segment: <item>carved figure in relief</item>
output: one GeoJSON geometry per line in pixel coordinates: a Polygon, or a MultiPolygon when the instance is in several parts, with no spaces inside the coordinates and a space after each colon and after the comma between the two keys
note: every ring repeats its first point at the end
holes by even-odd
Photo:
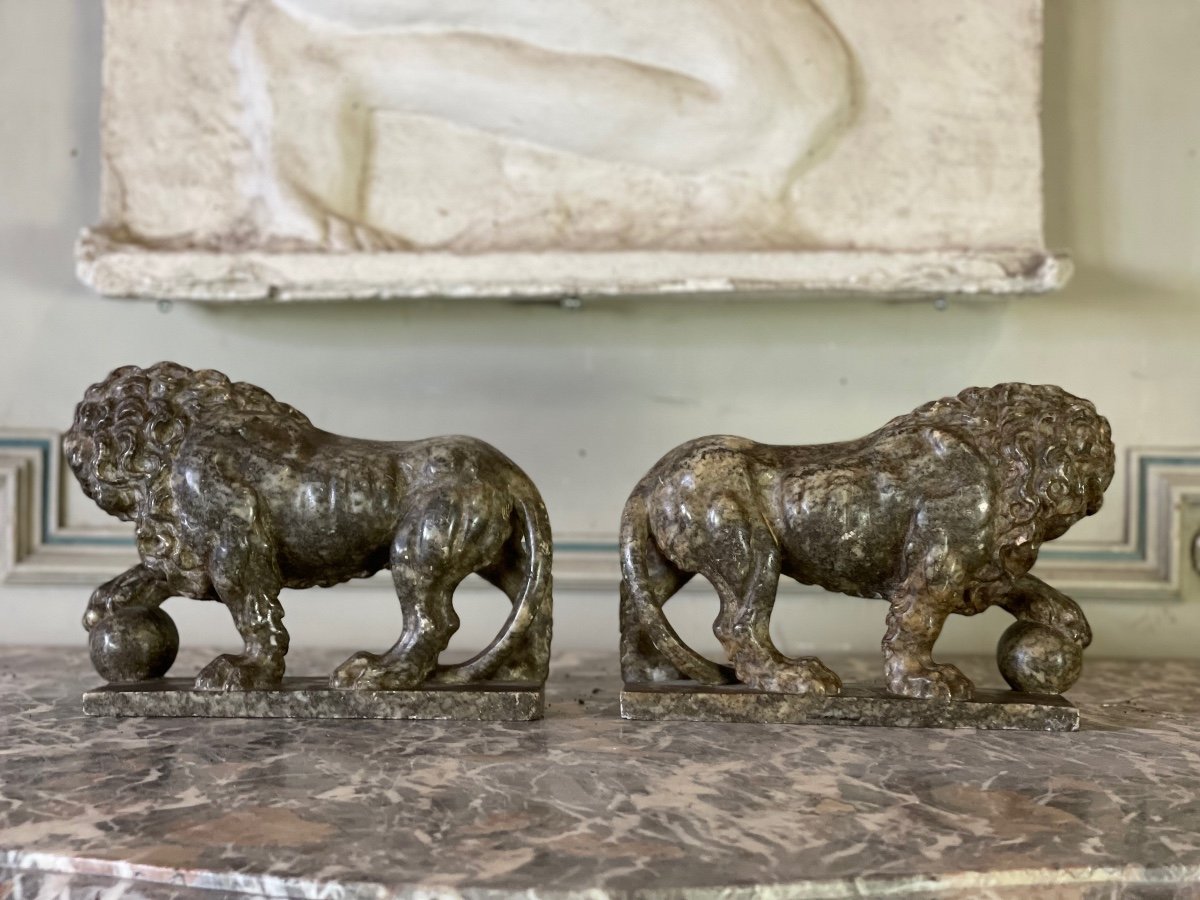
{"type": "MultiPolygon", "coordinates": [[[[380,160],[379,115],[406,116],[410,122],[434,120],[505,144],[660,173],[681,181],[693,200],[726,188],[777,206],[794,178],[849,117],[852,82],[850,58],[836,31],[811,0],[504,0],[251,0],[240,23],[234,56],[243,95],[244,127],[258,165],[245,189],[258,197],[262,227],[277,238],[346,251],[431,246],[436,237],[396,232],[371,212],[382,204],[371,192],[370,173],[380,160]]],[[[407,151],[445,157],[448,146],[429,146],[407,151]]],[[[504,171],[519,163],[490,159],[488,164],[504,171]]],[[[556,202],[570,204],[570,189],[556,202]]]]}
{"type": "Polygon", "coordinates": [[[677,447],[656,464],[635,488],[624,509],[621,525],[623,675],[627,684],[688,678],[705,685],[743,683],[765,691],[825,694],[840,691],[840,678],[814,657],[788,658],[771,642],[769,624],[780,575],[854,596],[885,599],[889,604],[883,650],[886,684],[894,694],[930,698],[969,698],[973,685],[956,667],[933,661],[934,644],[949,613],[972,615],[998,605],[1019,619],[1000,642],[1001,668],[1017,689],[1060,692],[1074,682],[1092,633],[1078,604],[1029,573],[1042,546],[1099,509],[1115,468],[1109,425],[1090,403],[1053,386],[1004,384],[929,403],[858,440],[815,446],[771,446],[728,435],[702,438],[677,447]],[[713,629],[729,658],[729,666],[708,661],[683,643],[663,614],[663,604],[697,573],[715,586],[721,608],[713,629]]]}
{"type": "Polygon", "coordinates": [[[242,654],[218,656],[196,677],[197,688],[213,690],[266,689],[281,684],[289,641],[278,596],[281,589],[326,586],[389,569],[403,610],[403,631],[386,653],[356,652],[330,676],[334,688],[409,689],[426,682],[545,681],[551,634],[551,533],[544,504],[530,479],[499,451],[476,439],[458,436],[395,443],[351,439],[319,430],[302,414],[254,385],[230,381],[224,374],[163,362],[147,368],[124,367],[87,390],[64,442],[68,462],[87,495],[108,513],[135,524],[139,564],[95,590],[84,619],[101,674],[120,681],[163,675],[174,657],[174,627],[158,606],[173,595],[220,602],[227,606],[246,645],[242,654]],[[451,602],[455,586],[474,572],[498,587],[512,600],[512,611],[494,643],[466,663],[440,667],[436,661],[460,623],[451,602]]]}

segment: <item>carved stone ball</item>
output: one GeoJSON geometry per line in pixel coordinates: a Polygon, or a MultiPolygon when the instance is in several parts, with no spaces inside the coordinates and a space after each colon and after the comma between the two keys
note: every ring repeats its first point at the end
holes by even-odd
{"type": "Polygon", "coordinates": [[[109,682],[136,682],[159,678],[166,674],[175,660],[179,645],[179,636],[174,621],[160,607],[128,608],[114,612],[92,627],[89,638],[90,658],[97,672],[109,682]]]}
{"type": "Polygon", "coordinates": [[[1040,624],[1027,621],[1016,621],[1004,632],[997,646],[997,660],[1002,676],[1014,690],[1033,693],[1062,693],[1072,686],[1080,676],[1082,668],[1082,648],[1063,633],[1040,624]]]}

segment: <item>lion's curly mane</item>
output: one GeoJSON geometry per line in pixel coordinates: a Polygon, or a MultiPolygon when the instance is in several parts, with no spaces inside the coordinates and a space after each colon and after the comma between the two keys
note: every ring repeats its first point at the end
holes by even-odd
{"type": "Polygon", "coordinates": [[[974,448],[981,458],[997,468],[999,505],[995,512],[997,552],[995,577],[1023,574],[1032,565],[1051,519],[1070,523],[1097,511],[1114,473],[1115,455],[1109,424],[1088,400],[1077,397],[1056,386],[1010,383],[988,388],[970,388],[953,397],[929,403],[884,425],[885,433],[928,426],[947,431],[974,448]]]}
{"type": "MultiPolygon", "coordinates": [[[[88,389],[76,409],[73,424],[63,439],[66,458],[87,495],[106,511],[124,520],[137,520],[137,548],[144,559],[173,559],[180,549],[178,515],[170,484],[172,458],[188,433],[220,413],[223,420],[254,417],[304,428],[312,426],[303,414],[254,385],[232,381],[214,370],[196,370],[171,362],[161,362],[143,369],[135,366],[122,367],[88,389]]],[[[190,569],[196,561],[174,560],[179,568],[190,569]]]]}

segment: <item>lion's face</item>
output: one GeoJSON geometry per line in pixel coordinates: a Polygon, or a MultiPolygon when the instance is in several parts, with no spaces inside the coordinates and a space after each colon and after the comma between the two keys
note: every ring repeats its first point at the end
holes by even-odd
{"type": "Polygon", "coordinates": [[[1034,564],[1041,543],[1061,536],[1076,522],[1099,511],[1116,466],[1109,424],[1091,403],[1056,386],[1009,383],[987,388],[970,388],[951,398],[935,401],[893,421],[886,428],[903,430],[916,425],[946,428],[975,447],[980,457],[994,467],[998,503],[994,525],[998,570],[1019,577],[1034,564]]]}
{"type": "Polygon", "coordinates": [[[152,484],[172,458],[182,432],[179,414],[170,401],[170,392],[192,376],[191,370],[171,363],[161,363],[147,369],[126,366],[111,373],[107,379],[91,386],[76,409],[73,423],[63,439],[66,460],[85,493],[104,511],[123,520],[134,520],[144,509],[152,484]]]}
{"type": "Polygon", "coordinates": [[[211,370],[196,370],[168,361],[143,368],[128,366],[113,371],[106,379],[90,386],[76,409],[73,423],[63,439],[66,460],[85,492],[102,510],[123,520],[138,522],[138,548],[143,557],[172,555],[178,550],[179,512],[170,484],[171,470],[186,436],[217,418],[242,415],[296,429],[312,427],[307,418],[254,385],[231,382],[224,374],[211,370]]]}
{"type": "Polygon", "coordinates": [[[1112,478],[1112,468],[1104,466],[1103,462],[1083,457],[1076,462],[1074,476],[1068,484],[1067,479],[1057,479],[1051,482],[1051,491],[1042,498],[1040,540],[1049,541],[1062,536],[1076,523],[1086,517],[1096,514],[1102,508],[1104,492],[1112,478]]]}
{"type": "Polygon", "coordinates": [[[1021,386],[1010,386],[1007,401],[1016,408],[1008,421],[1014,423],[999,436],[1007,444],[1006,455],[1019,461],[1006,482],[1011,496],[1019,497],[1037,510],[1028,526],[1036,545],[1059,538],[1080,520],[1098,512],[1102,507],[1104,493],[1114,476],[1115,452],[1108,421],[1098,414],[1091,403],[1053,386],[1021,386]]]}
{"type": "Polygon", "coordinates": [[[63,439],[66,461],[79,482],[85,494],[104,511],[125,521],[134,520],[146,494],[141,479],[135,479],[123,463],[124,454],[115,446],[111,436],[103,433],[94,436],[83,431],[77,415],[76,423],[63,439]]]}

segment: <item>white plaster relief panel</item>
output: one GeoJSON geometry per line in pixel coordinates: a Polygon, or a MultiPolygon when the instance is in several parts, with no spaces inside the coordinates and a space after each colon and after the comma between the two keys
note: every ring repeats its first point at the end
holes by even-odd
{"type": "Polygon", "coordinates": [[[106,0],[102,222],[80,239],[82,278],[105,294],[211,299],[473,295],[533,295],[798,290],[904,293],[1049,290],[1064,281],[1070,266],[1043,248],[1039,125],[1041,0],[891,0],[211,0],[106,0]]]}

